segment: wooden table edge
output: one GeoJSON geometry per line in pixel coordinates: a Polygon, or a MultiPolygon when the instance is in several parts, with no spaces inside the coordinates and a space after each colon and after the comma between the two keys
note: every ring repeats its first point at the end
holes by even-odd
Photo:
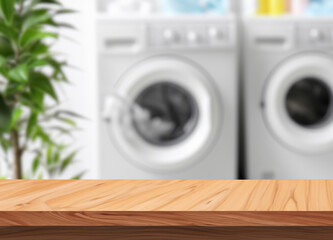
{"type": "Polygon", "coordinates": [[[333,227],[333,211],[0,211],[0,227],[17,226],[71,226],[75,227],[94,226],[117,226],[122,227],[141,226],[145,227],[149,226],[168,227],[191,226],[220,227],[240,227],[244,226],[261,227],[283,226],[288,227],[314,226],[333,227]]]}

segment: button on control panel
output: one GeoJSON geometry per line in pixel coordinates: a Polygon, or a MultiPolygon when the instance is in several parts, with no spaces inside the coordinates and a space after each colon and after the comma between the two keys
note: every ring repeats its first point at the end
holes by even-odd
{"type": "Polygon", "coordinates": [[[204,38],[205,37],[200,34],[194,31],[191,31],[187,32],[187,40],[189,44],[199,44],[205,40],[204,38]]]}
{"type": "Polygon", "coordinates": [[[319,25],[320,24],[316,25],[303,25],[299,26],[298,31],[298,42],[303,46],[324,46],[333,45],[333,38],[332,40],[333,34],[333,29],[331,26],[323,24],[319,25]]]}
{"type": "Polygon", "coordinates": [[[225,31],[223,31],[220,29],[216,27],[213,26],[209,28],[208,31],[209,38],[212,40],[222,40],[224,36],[225,31]]]}
{"type": "Polygon", "coordinates": [[[322,29],[314,28],[313,28],[309,30],[309,38],[311,42],[318,43],[324,42],[326,41],[326,37],[327,37],[325,33],[322,29]]]}
{"type": "Polygon", "coordinates": [[[164,48],[211,48],[229,45],[232,42],[230,37],[231,33],[230,32],[229,25],[213,24],[188,24],[184,25],[170,24],[152,24],[149,28],[149,34],[148,36],[151,47],[164,48]]]}
{"type": "Polygon", "coordinates": [[[208,43],[207,36],[208,38],[206,29],[204,25],[190,25],[185,27],[185,32],[186,36],[185,41],[185,46],[193,47],[198,46],[204,46],[208,43]]]}
{"type": "Polygon", "coordinates": [[[231,35],[230,30],[229,32],[228,26],[221,26],[210,25],[207,29],[209,43],[214,45],[215,44],[222,44],[227,42],[230,41],[231,35]]]}
{"type": "Polygon", "coordinates": [[[173,29],[167,28],[165,30],[164,28],[162,35],[163,33],[162,39],[163,37],[163,42],[167,44],[180,44],[181,42],[181,33],[173,29]]]}

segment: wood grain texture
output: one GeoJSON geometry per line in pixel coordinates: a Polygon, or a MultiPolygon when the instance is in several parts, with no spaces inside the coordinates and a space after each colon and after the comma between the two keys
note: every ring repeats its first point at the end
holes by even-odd
{"type": "Polygon", "coordinates": [[[302,240],[312,240],[316,239],[325,240],[333,240],[333,227],[242,227],[91,227],[87,228],[77,227],[0,227],[0,232],[1,240],[25,240],[29,239],[38,240],[61,240],[65,239],[76,240],[139,240],[226,240],[302,240]]]}
{"type": "Polygon", "coordinates": [[[314,180],[296,181],[261,181],[188,180],[46,180],[5,180],[0,182],[0,226],[142,226],[173,226],[204,226],[208,227],[241,226],[333,226],[333,181],[314,180]]]}

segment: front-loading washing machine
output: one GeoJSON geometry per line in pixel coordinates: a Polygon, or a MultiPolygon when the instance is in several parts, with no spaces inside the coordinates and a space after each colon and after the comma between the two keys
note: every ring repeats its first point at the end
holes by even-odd
{"type": "Polygon", "coordinates": [[[98,33],[99,113],[99,161],[100,177],[104,179],[233,179],[237,177],[237,55],[236,22],[232,16],[185,17],[122,17],[114,18],[100,16],[97,25],[98,33]]]}
{"type": "Polygon", "coordinates": [[[273,18],[257,17],[255,18],[248,18],[243,22],[244,36],[244,73],[243,78],[245,97],[246,157],[247,177],[255,179],[333,179],[333,36],[333,19],[325,18],[273,18]]]}

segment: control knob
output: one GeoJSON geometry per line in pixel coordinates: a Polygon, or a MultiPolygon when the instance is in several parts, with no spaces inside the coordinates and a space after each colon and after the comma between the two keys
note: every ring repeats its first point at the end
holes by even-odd
{"type": "Polygon", "coordinates": [[[179,42],[180,38],[178,34],[174,30],[170,29],[165,29],[163,33],[163,37],[166,42],[171,43],[175,43],[179,42]]]}
{"type": "Polygon", "coordinates": [[[200,42],[201,41],[200,36],[199,34],[193,31],[189,31],[187,34],[187,38],[188,42],[192,44],[196,44],[200,42]]]}
{"type": "Polygon", "coordinates": [[[210,29],[209,27],[208,33],[211,39],[215,40],[219,40],[219,39],[223,38],[223,34],[219,29],[215,27],[211,27],[210,29]]]}
{"type": "Polygon", "coordinates": [[[324,32],[319,29],[315,28],[314,28],[310,30],[310,39],[315,42],[325,41],[323,40],[325,40],[325,36],[324,32]]]}

